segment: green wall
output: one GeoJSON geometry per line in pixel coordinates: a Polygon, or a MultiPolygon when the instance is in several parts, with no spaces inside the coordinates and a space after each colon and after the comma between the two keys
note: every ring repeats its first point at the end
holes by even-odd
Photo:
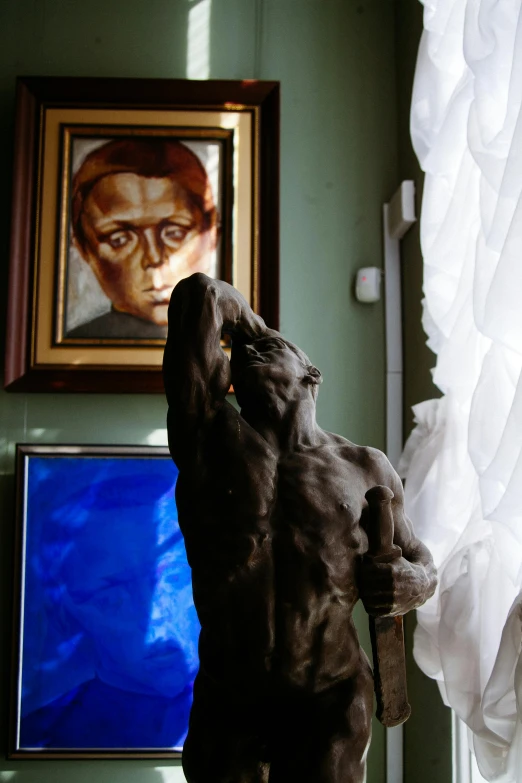
{"type": "MultiPolygon", "coordinates": [[[[319,423],[360,443],[384,447],[384,360],[383,307],[356,304],[352,293],[354,272],[361,265],[381,265],[381,208],[398,184],[397,113],[394,61],[394,3],[390,0],[212,0],[210,28],[210,78],[256,78],[282,81],[281,151],[281,331],[300,345],[321,369],[325,379],[319,398],[319,423]]],[[[10,199],[10,171],[13,128],[15,75],[182,77],[187,75],[187,17],[197,0],[3,0],[0,7],[0,165],[0,254],[2,311],[5,305],[10,199]]],[[[165,402],[161,396],[53,395],[0,394],[0,521],[2,642],[0,650],[1,697],[4,704],[9,678],[14,446],[16,442],[165,444],[165,402]]],[[[179,765],[162,761],[13,762],[0,760],[0,782],[31,783],[169,783],[182,780],[179,765]]],[[[369,783],[384,782],[384,733],[377,727],[369,765],[369,783]]],[[[0,727],[0,754],[6,740],[5,710],[0,727]]]]}

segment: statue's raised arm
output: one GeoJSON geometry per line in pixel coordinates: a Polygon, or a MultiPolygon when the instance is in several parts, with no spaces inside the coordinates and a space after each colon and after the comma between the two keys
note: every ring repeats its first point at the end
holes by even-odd
{"type": "Polygon", "coordinates": [[[168,427],[170,439],[178,444],[174,451],[181,456],[187,438],[192,438],[197,430],[206,423],[224,403],[231,381],[230,363],[220,344],[222,335],[229,333],[236,342],[249,342],[261,336],[267,331],[264,321],[254,313],[242,295],[234,288],[223,281],[212,279],[201,273],[197,273],[180,282],[173,291],[169,308],[169,327],[163,366],[164,383],[169,409],[168,427]]]}

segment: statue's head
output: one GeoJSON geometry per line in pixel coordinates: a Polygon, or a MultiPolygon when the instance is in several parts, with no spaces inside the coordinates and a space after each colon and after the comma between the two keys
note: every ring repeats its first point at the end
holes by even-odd
{"type": "Polygon", "coordinates": [[[267,334],[249,344],[233,342],[231,363],[233,384],[238,402],[242,408],[275,404],[279,406],[303,400],[311,400],[315,403],[322,377],[318,369],[312,365],[308,357],[296,346],[282,337],[276,332],[270,330],[267,334]]]}

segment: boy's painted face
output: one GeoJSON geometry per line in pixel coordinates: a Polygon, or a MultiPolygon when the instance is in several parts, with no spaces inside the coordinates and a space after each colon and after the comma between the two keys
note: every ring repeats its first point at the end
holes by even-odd
{"type": "Polygon", "coordinates": [[[173,289],[179,281],[195,272],[208,272],[217,239],[217,228],[203,229],[203,214],[192,205],[185,190],[175,181],[167,177],[153,178],[126,172],[104,176],[95,184],[85,200],[81,221],[86,243],[79,250],[94,272],[102,289],[111,301],[116,310],[130,314],[159,325],[168,325],[168,306],[173,289]]]}

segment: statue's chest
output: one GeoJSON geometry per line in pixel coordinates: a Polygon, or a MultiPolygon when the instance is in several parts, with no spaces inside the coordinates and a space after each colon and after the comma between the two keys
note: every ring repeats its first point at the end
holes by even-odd
{"type": "Polygon", "coordinates": [[[277,495],[278,527],[282,533],[287,530],[304,544],[313,542],[329,547],[341,546],[357,551],[364,543],[360,522],[364,504],[365,487],[353,465],[328,454],[298,454],[287,458],[280,463],[278,473],[277,495]]]}

